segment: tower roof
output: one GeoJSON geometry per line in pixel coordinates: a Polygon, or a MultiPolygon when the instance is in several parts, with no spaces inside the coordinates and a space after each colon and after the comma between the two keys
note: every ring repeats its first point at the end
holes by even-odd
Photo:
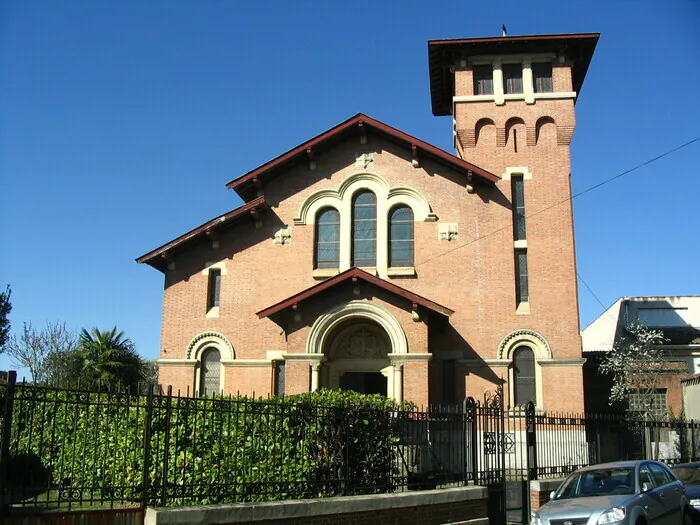
{"type": "Polygon", "coordinates": [[[582,33],[578,34],[536,35],[437,40],[429,40],[428,45],[430,80],[432,110],[435,117],[452,114],[452,99],[454,95],[454,84],[452,68],[457,60],[471,56],[553,52],[565,55],[572,63],[573,90],[579,93],[599,37],[601,33],[582,33]]]}

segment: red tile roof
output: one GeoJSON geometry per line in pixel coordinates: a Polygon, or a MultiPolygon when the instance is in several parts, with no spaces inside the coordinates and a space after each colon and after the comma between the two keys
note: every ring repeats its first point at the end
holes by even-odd
{"type": "Polygon", "coordinates": [[[256,313],[259,318],[269,317],[306,300],[337,285],[355,279],[359,279],[378,287],[415,304],[423,307],[447,317],[453,314],[452,310],[394,284],[372,275],[358,268],[353,267],[337,275],[264,309],[256,313]]]}
{"type": "Polygon", "coordinates": [[[409,148],[416,147],[419,158],[424,156],[440,162],[466,174],[471,172],[485,182],[492,184],[498,181],[500,177],[417,138],[407,134],[370,117],[360,113],[330,129],[305,142],[255,169],[228,183],[227,187],[234,190],[245,200],[249,200],[255,193],[255,182],[262,183],[279,174],[293,165],[304,160],[308,161],[309,149],[314,157],[339,141],[353,135],[358,136],[362,133],[375,133],[409,148]]]}

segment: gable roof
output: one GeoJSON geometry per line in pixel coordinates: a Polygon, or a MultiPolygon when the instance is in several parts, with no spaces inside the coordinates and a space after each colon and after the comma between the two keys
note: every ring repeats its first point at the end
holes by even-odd
{"type": "Polygon", "coordinates": [[[253,216],[269,207],[263,197],[259,197],[237,208],[215,218],[136,259],[136,263],[145,263],[163,272],[167,269],[168,264],[167,257],[187,244],[211,234],[211,232],[225,229],[247,217],[253,216]]]}
{"type": "Polygon", "coordinates": [[[601,33],[581,33],[576,34],[532,35],[463,39],[429,40],[428,45],[431,98],[433,115],[440,116],[452,114],[452,102],[454,94],[454,73],[449,69],[455,66],[456,61],[470,56],[549,52],[563,53],[573,62],[572,69],[573,90],[578,94],[581,88],[599,37],[601,33]]]}
{"type": "Polygon", "coordinates": [[[342,283],[359,279],[371,284],[413,303],[421,306],[446,317],[452,315],[454,311],[394,284],[372,275],[358,268],[354,267],[341,273],[262,310],[256,313],[259,318],[269,317],[319,294],[342,283]]]}
{"type": "Polygon", "coordinates": [[[250,200],[256,193],[256,186],[273,178],[280,173],[301,162],[309,160],[309,155],[315,156],[346,138],[353,136],[360,137],[362,133],[376,134],[409,148],[416,148],[419,158],[424,156],[442,163],[466,175],[470,172],[486,182],[492,184],[498,181],[500,177],[426,142],[405,133],[361,113],[358,114],[275,158],[255,169],[233,180],[227,184],[228,188],[233,189],[246,201],[250,200]]]}

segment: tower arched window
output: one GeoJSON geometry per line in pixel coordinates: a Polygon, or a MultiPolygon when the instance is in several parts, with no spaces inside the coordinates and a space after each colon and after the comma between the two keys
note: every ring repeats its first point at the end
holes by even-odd
{"type": "Polygon", "coordinates": [[[201,359],[200,395],[205,396],[221,393],[221,356],[219,350],[214,348],[210,348],[203,351],[201,359]]]}
{"type": "Polygon", "coordinates": [[[325,208],[318,212],[316,220],[315,259],[315,268],[339,268],[340,240],[340,213],[334,208],[325,208]]]}
{"type": "Polygon", "coordinates": [[[377,200],[375,194],[370,191],[360,191],[354,197],[352,203],[352,265],[359,267],[376,267],[377,217],[377,200]]]}
{"type": "Polygon", "coordinates": [[[389,267],[410,267],[414,266],[414,217],[412,209],[408,206],[402,205],[392,209],[389,214],[389,267]]]}
{"type": "Polygon", "coordinates": [[[535,363],[534,353],[532,349],[526,346],[521,346],[514,350],[513,359],[514,401],[516,406],[525,405],[530,402],[537,403],[536,394],[535,363]]]}

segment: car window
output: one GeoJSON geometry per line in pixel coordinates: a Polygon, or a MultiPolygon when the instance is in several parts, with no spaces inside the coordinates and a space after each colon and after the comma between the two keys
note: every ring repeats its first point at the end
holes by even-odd
{"type": "Polygon", "coordinates": [[[560,499],[595,496],[603,494],[632,494],[634,491],[634,469],[627,467],[609,468],[597,469],[574,473],[566,480],[558,490],[555,499],[560,499]]]}
{"type": "Polygon", "coordinates": [[[669,484],[673,481],[671,476],[666,472],[664,468],[659,465],[654,464],[650,464],[649,466],[656,486],[659,487],[669,484]]]}
{"type": "Polygon", "coordinates": [[[696,467],[681,466],[675,467],[672,470],[677,479],[687,484],[700,484],[700,468],[696,467]]]}
{"type": "Polygon", "coordinates": [[[656,487],[655,486],[648,464],[644,464],[646,465],[641,466],[639,472],[640,485],[646,483],[652,488],[656,487]]]}

